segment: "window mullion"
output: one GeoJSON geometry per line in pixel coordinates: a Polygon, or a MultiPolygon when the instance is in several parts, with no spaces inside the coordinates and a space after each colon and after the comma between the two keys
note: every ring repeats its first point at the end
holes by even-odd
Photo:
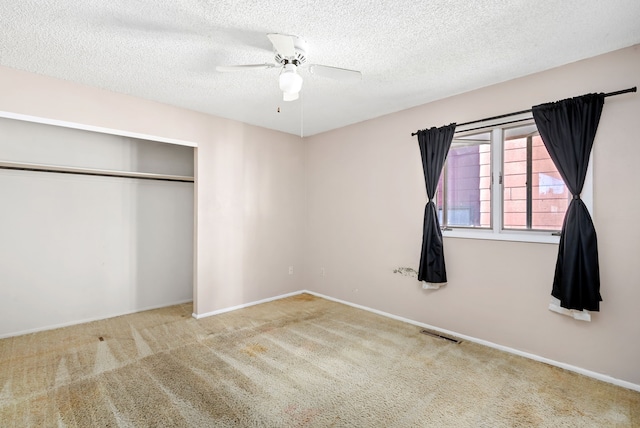
{"type": "Polygon", "coordinates": [[[449,227],[448,222],[448,172],[447,163],[446,160],[444,165],[442,175],[443,175],[442,180],[442,199],[443,197],[442,206],[442,223],[441,227],[445,227],[445,228],[449,227]]]}
{"type": "Polygon", "coordinates": [[[504,195],[503,185],[503,129],[497,128],[491,131],[491,172],[492,176],[491,195],[491,228],[494,233],[499,233],[503,227],[503,193],[504,195]]]}
{"type": "Polygon", "coordinates": [[[532,229],[532,186],[533,182],[532,167],[532,142],[533,138],[528,135],[526,145],[526,229],[532,229]]]}

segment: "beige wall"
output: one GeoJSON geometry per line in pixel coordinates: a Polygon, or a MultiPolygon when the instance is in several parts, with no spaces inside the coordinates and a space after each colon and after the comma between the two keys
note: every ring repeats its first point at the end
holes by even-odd
{"type": "MultiPolygon", "coordinates": [[[[196,225],[197,266],[194,292],[195,302],[194,312],[201,314],[301,289],[302,265],[301,245],[304,217],[304,146],[298,137],[124,95],[7,68],[0,67],[0,111],[175,139],[197,142],[196,225]],[[294,266],[294,275],[288,275],[288,266],[294,266]]],[[[30,310],[29,302],[25,302],[25,312],[30,310]]]]}
{"type": "Polygon", "coordinates": [[[302,289],[304,222],[304,146],[299,137],[224,120],[217,120],[215,128],[206,144],[200,144],[197,150],[198,190],[197,274],[198,284],[196,313],[201,314],[275,296],[302,289]],[[294,266],[294,275],[289,275],[288,266],[294,266]]]}
{"type": "Polygon", "coordinates": [[[475,119],[529,108],[533,105],[590,92],[610,92],[640,84],[640,47],[634,47],[450,98],[306,139],[307,145],[307,286],[313,291],[610,376],[640,385],[640,269],[640,229],[637,224],[640,202],[637,193],[640,152],[636,128],[640,110],[640,94],[629,94],[607,99],[594,147],[594,220],[599,239],[602,297],[601,312],[593,315],[592,323],[580,322],[547,310],[558,245],[445,238],[445,252],[449,278],[448,286],[436,291],[423,290],[418,280],[392,273],[396,267],[418,268],[425,194],[417,140],[409,135],[418,129],[475,119]]]}

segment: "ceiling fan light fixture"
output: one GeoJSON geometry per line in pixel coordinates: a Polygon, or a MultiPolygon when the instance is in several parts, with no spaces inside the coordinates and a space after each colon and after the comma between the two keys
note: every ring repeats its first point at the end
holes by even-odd
{"type": "Polygon", "coordinates": [[[291,93],[283,92],[283,101],[294,101],[298,99],[299,99],[299,93],[291,93]]]}
{"type": "Polygon", "coordinates": [[[293,64],[285,64],[281,73],[279,77],[279,86],[282,91],[289,94],[297,94],[301,90],[303,81],[302,77],[297,73],[297,67],[293,64]]]}

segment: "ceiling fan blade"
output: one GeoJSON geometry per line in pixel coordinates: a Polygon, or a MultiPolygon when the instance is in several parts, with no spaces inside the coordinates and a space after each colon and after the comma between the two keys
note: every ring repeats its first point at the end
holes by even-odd
{"type": "Polygon", "coordinates": [[[272,34],[267,34],[267,36],[273,45],[276,51],[281,57],[286,58],[295,56],[296,52],[295,53],[294,37],[290,35],[285,35],[281,34],[271,33],[272,34]]]}
{"type": "Polygon", "coordinates": [[[333,79],[343,81],[349,82],[356,81],[360,80],[362,76],[360,71],[346,69],[335,67],[314,64],[309,66],[309,70],[312,74],[333,79]]]}
{"type": "Polygon", "coordinates": [[[276,67],[276,64],[263,63],[265,64],[250,64],[244,65],[216,66],[216,70],[220,72],[231,72],[251,70],[258,69],[264,69],[276,67]]]}
{"type": "Polygon", "coordinates": [[[283,92],[283,101],[293,101],[298,99],[299,97],[299,93],[291,93],[283,92]]]}

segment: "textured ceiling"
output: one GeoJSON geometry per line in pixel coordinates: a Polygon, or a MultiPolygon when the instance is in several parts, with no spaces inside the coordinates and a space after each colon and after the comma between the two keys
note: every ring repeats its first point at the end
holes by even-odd
{"type": "Polygon", "coordinates": [[[47,75],[299,135],[312,135],[478,88],[640,43],[640,1],[636,0],[433,0],[357,1],[198,0],[3,0],[0,4],[0,65],[47,75]],[[273,51],[266,33],[295,34],[309,42],[308,62],[362,71],[361,82],[341,82],[305,73],[300,101],[283,102],[277,85],[278,69],[254,70],[231,74],[216,72],[215,65],[273,63],[273,51]]]}

